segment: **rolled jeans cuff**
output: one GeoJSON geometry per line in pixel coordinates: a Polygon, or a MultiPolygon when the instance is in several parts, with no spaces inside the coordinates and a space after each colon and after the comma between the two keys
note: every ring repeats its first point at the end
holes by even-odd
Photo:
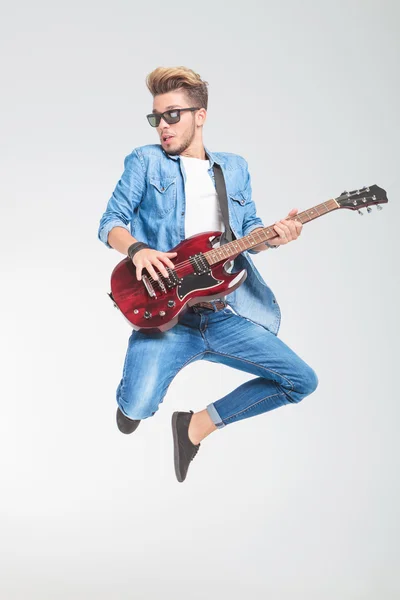
{"type": "Polygon", "coordinates": [[[212,421],[218,429],[225,427],[226,425],[222,420],[213,403],[210,403],[206,408],[210,417],[212,421]]]}

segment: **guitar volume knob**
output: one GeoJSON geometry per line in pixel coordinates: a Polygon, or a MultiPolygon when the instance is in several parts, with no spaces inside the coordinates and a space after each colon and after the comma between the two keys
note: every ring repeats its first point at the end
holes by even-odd
{"type": "Polygon", "coordinates": [[[151,318],[152,314],[148,311],[146,310],[144,313],[144,318],[148,319],[151,318]]]}
{"type": "Polygon", "coordinates": [[[171,300],[169,300],[168,303],[168,307],[172,308],[173,307],[175,306],[175,301],[171,300]]]}

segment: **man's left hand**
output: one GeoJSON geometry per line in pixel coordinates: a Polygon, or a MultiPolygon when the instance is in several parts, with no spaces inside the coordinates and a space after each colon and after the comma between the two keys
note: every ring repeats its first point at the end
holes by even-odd
{"type": "MultiPolygon", "coordinates": [[[[287,218],[277,222],[273,226],[278,235],[268,240],[268,243],[275,246],[283,245],[298,238],[301,233],[303,225],[299,220],[290,220],[289,218],[294,216],[298,213],[298,209],[292,209],[289,213],[287,218]]],[[[268,249],[264,242],[252,248],[258,252],[268,249]]],[[[263,227],[252,230],[252,234],[263,227]]]]}
{"type": "Polygon", "coordinates": [[[301,233],[303,225],[300,220],[290,220],[289,218],[294,216],[298,213],[298,209],[292,209],[286,218],[279,221],[275,223],[273,227],[278,234],[279,235],[268,240],[268,243],[275,246],[286,244],[297,239],[301,233]]]}

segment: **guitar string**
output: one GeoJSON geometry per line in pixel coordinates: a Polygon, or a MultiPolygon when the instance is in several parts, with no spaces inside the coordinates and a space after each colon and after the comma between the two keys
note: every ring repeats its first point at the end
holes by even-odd
{"type": "MultiPolygon", "coordinates": [[[[294,216],[289,218],[288,220],[295,220],[300,218],[300,221],[302,216],[309,216],[309,221],[305,221],[304,224],[313,220],[316,218],[328,213],[338,207],[327,208],[326,203],[332,202],[333,198],[329,200],[300,213],[294,216]],[[324,206],[327,211],[319,215],[317,208],[324,206]],[[308,213],[315,209],[318,215],[311,217],[308,213]]],[[[180,263],[176,264],[173,270],[176,272],[188,266],[193,266],[189,259],[180,263]]],[[[157,283],[157,279],[156,281],[151,275],[149,278],[150,283],[157,283]]],[[[223,259],[229,260],[233,257],[227,256],[229,257],[222,257],[222,261],[223,259]]],[[[268,226],[262,229],[266,230],[271,229],[273,226],[268,226]]],[[[235,241],[238,243],[241,243],[239,242],[245,238],[241,238],[235,241]]],[[[161,277],[165,280],[170,278],[166,278],[160,273],[161,277]]],[[[216,248],[213,252],[217,252],[220,248],[216,248]]],[[[250,235],[244,237],[249,237],[253,234],[248,234],[250,235]]],[[[260,230],[257,234],[261,234],[260,230]]],[[[225,245],[228,246],[232,242],[225,245]]],[[[245,249],[240,252],[241,254],[245,249]]],[[[266,240],[271,239],[270,237],[266,240]]],[[[207,251],[212,252],[213,250],[207,251]]],[[[222,248],[222,246],[219,247],[222,248]]]]}
{"type": "MultiPolygon", "coordinates": [[[[302,217],[306,215],[309,217],[309,221],[305,221],[304,225],[305,224],[327,213],[332,211],[337,207],[329,208],[326,205],[327,203],[332,202],[333,198],[329,200],[300,213],[299,214],[289,218],[288,220],[295,220],[302,217]],[[318,214],[317,208],[325,205],[326,213],[318,214]],[[307,213],[315,209],[317,213],[317,217],[312,217],[307,213]]],[[[193,266],[189,259],[175,265],[173,270],[177,272],[179,270],[188,266],[193,266]]],[[[151,275],[148,280],[152,283],[158,283],[151,275]]],[[[212,249],[207,252],[216,252],[220,249],[218,248],[212,249]]],[[[268,226],[262,229],[266,230],[272,229],[273,226],[268,226]]],[[[222,257],[222,259],[230,260],[233,257],[229,256],[227,257],[222,257]]],[[[241,238],[235,241],[238,243],[245,238],[241,238]]],[[[166,278],[160,273],[161,277],[165,280],[170,278],[166,278]]],[[[260,230],[257,235],[262,234],[260,230]]],[[[248,234],[250,235],[244,237],[249,237],[253,234],[248,234]]],[[[247,249],[243,249],[240,253],[245,250],[247,249]]],[[[169,266],[168,269],[172,270],[169,266]]],[[[227,247],[230,244],[226,244],[227,247]]],[[[266,240],[271,239],[270,237],[266,240]]],[[[222,246],[219,247],[222,248],[222,246]]]]}
{"type": "MultiPolygon", "coordinates": [[[[303,216],[307,216],[309,220],[304,222],[303,225],[334,210],[339,207],[335,205],[331,208],[326,207],[328,203],[335,202],[343,197],[341,195],[337,198],[331,198],[325,202],[322,202],[311,208],[289,218],[288,221],[293,221],[297,219],[301,219],[303,216]],[[322,206],[325,208],[326,212],[319,214],[317,209],[322,206]],[[308,213],[313,211],[315,209],[317,216],[310,217],[308,213]]],[[[175,265],[173,270],[176,272],[186,267],[193,266],[189,259],[175,265]]],[[[150,283],[157,283],[157,280],[150,276],[149,279],[150,283]]],[[[218,252],[219,248],[215,248],[208,251],[209,252],[218,252]]],[[[272,225],[262,228],[265,230],[272,229],[272,225]]],[[[160,273],[161,277],[165,280],[170,278],[166,277],[160,273]]],[[[222,257],[222,259],[230,260],[232,257],[222,257]]],[[[240,238],[239,240],[235,240],[237,244],[239,242],[245,238],[240,238]]],[[[244,237],[249,237],[253,234],[250,233],[249,235],[244,237]]],[[[234,242],[230,242],[225,246],[227,246],[234,242]]],[[[260,230],[257,235],[261,234],[260,230]]],[[[238,254],[241,254],[245,249],[238,254]]],[[[260,244],[263,242],[259,242],[260,244]]],[[[259,244],[255,244],[256,246],[259,244]]]]}
{"type": "MultiPolygon", "coordinates": [[[[348,200],[351,196],[347,194],[342,194],[336,198],[330,199],[300,213],[294,216],[289,218],[288,220],[295,220],[300,218],[305,215],[309,217],[309,220],[304,222],[303,225],[315,219],[334,210],[342,207],[337,205],[340,200],[344,198],[348,200]],[[317,209],[322,206],[327,210],[320,215],[317,209]],[[310,217],[309,212],[313,213],[311,212],[314,208],[318,214],[316,216],[310,217]],[[328,208],[327,204],[333,202],[337,203],[332,207],[328,208]]],[[[178,271],[187,266],[193,266],[189,259],[180,263],[174,265],[174,271],[178,271]]],[[[158,280],[154,280],[152,276],[149,276],[149,281],[154,283],[158,280]]],[[[222,257],[222,259],[230,260],[234,255],[226,257],[222,257]]],[[[271,229],[273,226],[268,226],[262,229],[266,230],[271,229]]],[[[212,249],[207,252],[218,251],[218,248],[212,249]]],[[[245,238],[241,238],[235,241],[238,243],[245,238]]],[[[170,278],[166,278],[160,273],[161,277],[165,280],[170,278]]],[[[364,187],[363,189],[358,191],[358,194],[363,191],[364,187]]],[[[249,237],[253,234],[248,235],[243,237],[249,237]]],[[[356,192],[351,192],[352,196],[356,192]]],[[[261,240],[266,241],[272,238],[267,238],[267,240],[261,240]]],[[[371,188],[374,186],[369,186],[367,187],[371,188]]],[[[245,249],[240,252],[241,254],[245,249]]],[[[258,232],[259,235],[262,232],[258,232]]],[[[229,244],[225,245],[228,246],[229,244]]]]}

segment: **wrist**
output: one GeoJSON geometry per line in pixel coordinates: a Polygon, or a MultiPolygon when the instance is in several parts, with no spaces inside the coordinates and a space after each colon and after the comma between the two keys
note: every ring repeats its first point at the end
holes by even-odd
{"type": "Polygon", "coordinates": [[[128,247],[127,254],[132,261],[134,255],[141,250],[149,247],[146,243],[142,242],[135,242],[128,247]]]}

